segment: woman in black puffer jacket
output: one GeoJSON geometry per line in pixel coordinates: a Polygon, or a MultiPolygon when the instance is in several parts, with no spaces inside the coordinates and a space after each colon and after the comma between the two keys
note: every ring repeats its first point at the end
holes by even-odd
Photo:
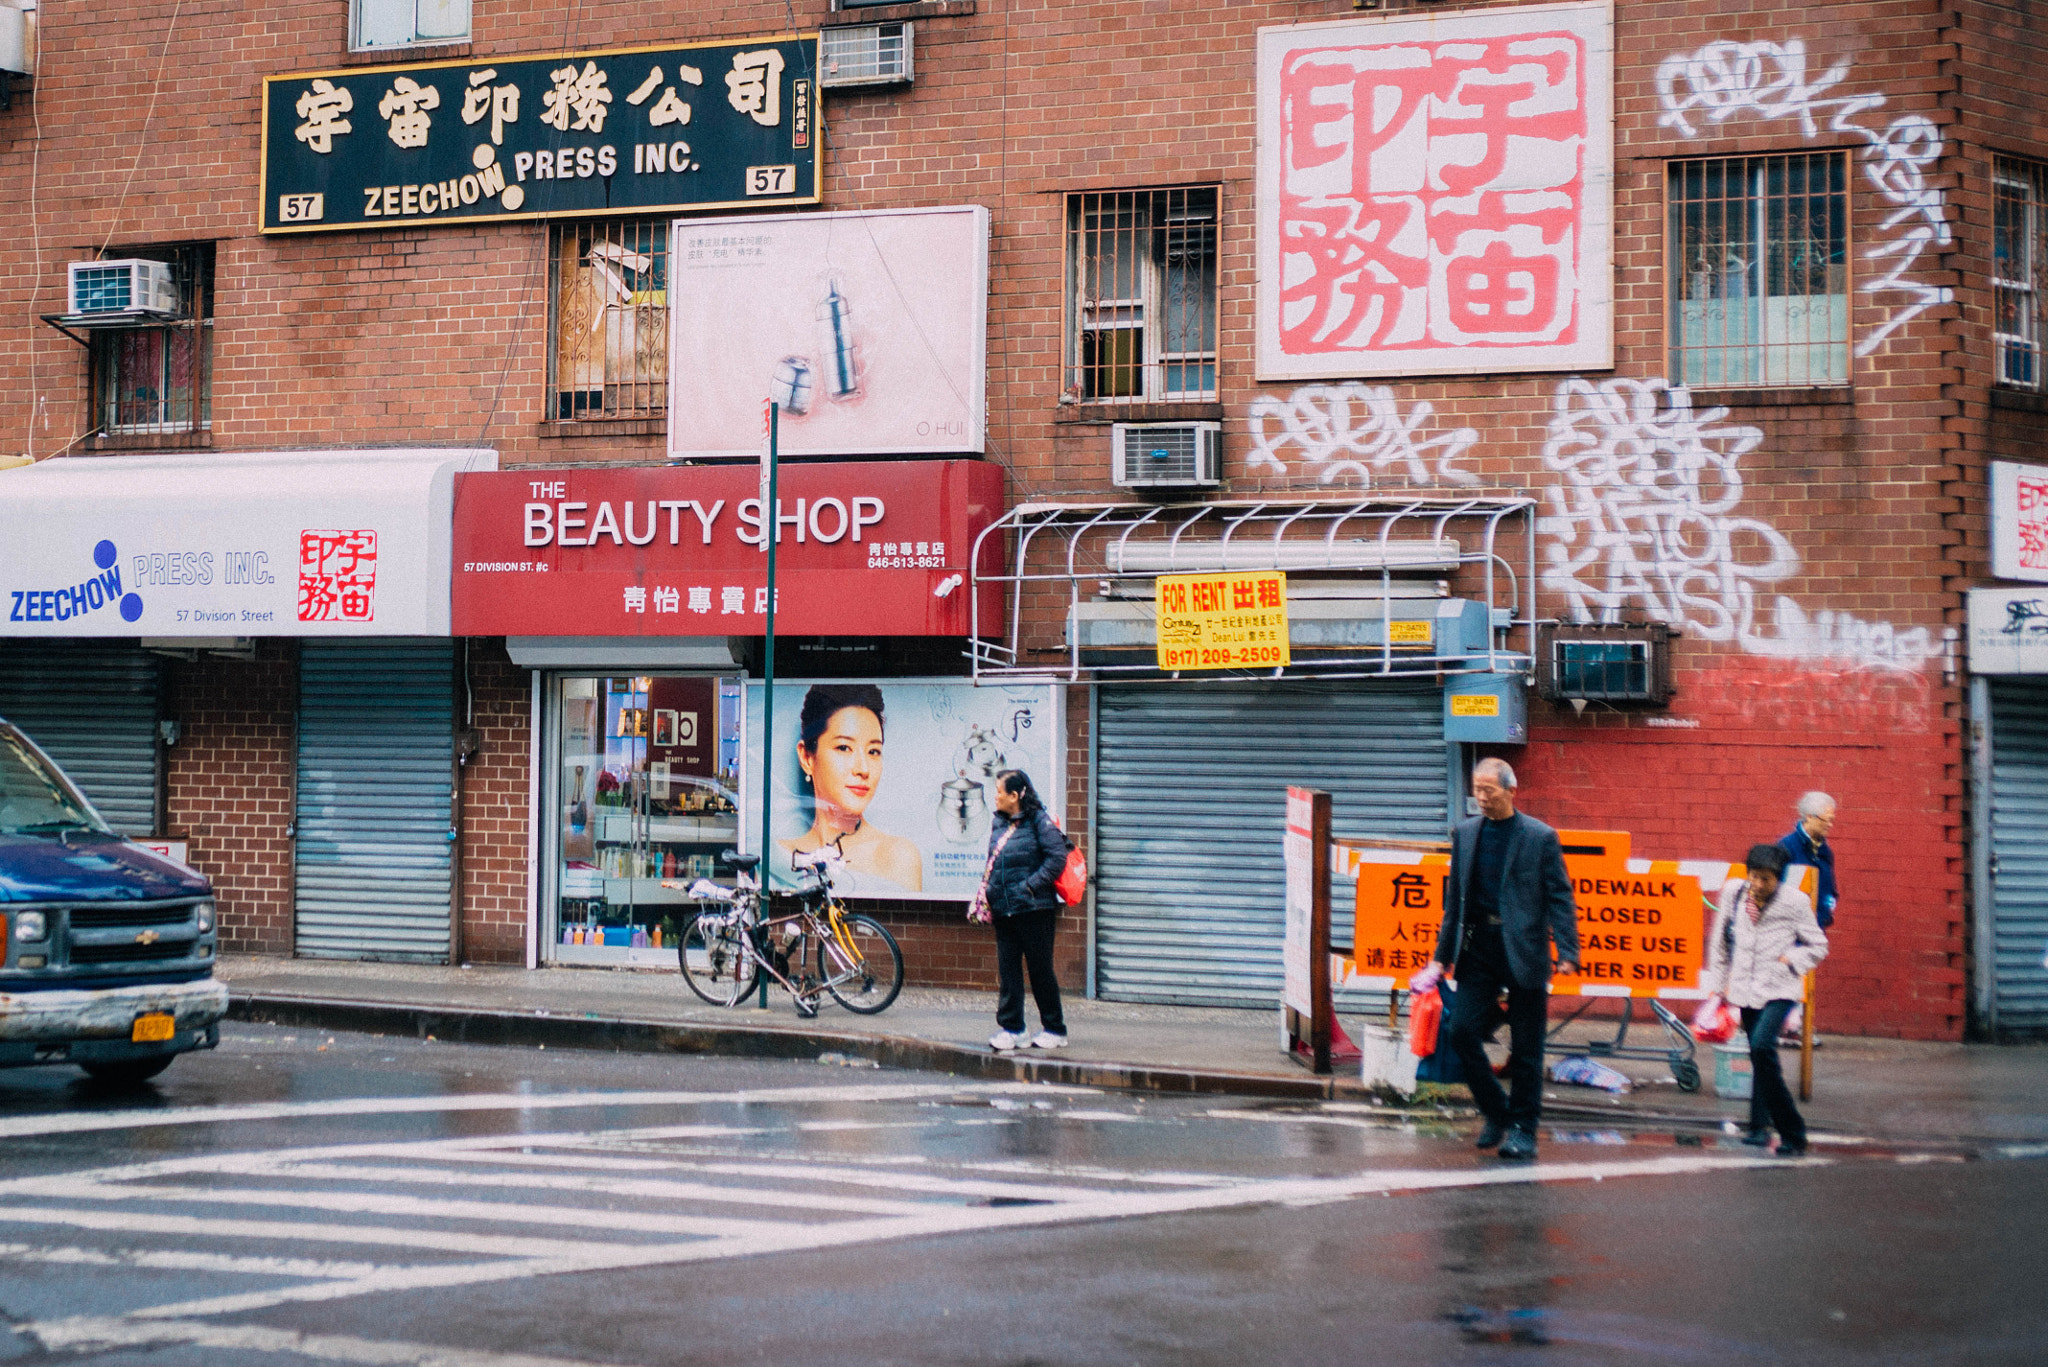
{"type": "Polygon", "coordinates": [[[1071,846],[1044,808],[1027,775],[1014,769],[996,775],[996,814],[992,822],[988,870],[969,917],[984,910],[993,917],[999,972],[998,1031],[990,1039],[991,1048],[1003,1052],[1028,1046],[1045,1049],[1064,1047],[1068,1041],[1053,963],[1054,932],[1060,904],[1055,886],[1065,866],[1071,846]],[[1041,1033],[1034,1038],[1025,1035],[1024,976],[1027,969],[1041,1024],[1041,1033]]]}

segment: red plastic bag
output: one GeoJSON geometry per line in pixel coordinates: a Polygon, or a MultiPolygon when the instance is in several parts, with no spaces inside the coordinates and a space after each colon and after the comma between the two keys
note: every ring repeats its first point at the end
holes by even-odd
{"type": "Polygon", "coordinates": [[[1088,875],[1086,860],[1078,848],[1071,848],[1066,863],[1055,884],[1056,893],[1068,905],[1078,905],[1084,898],[1088,875]]]}
{"type": "Polygon", "coordinates": [[[1702,1002],[1691,1021],[1691,1031],[1697,1041],[1716,1044],[1728,1042],[1738,1033],[1740,1026],[1740,1015],[1724,1001],[1717,998],[1710,998],[1702,1002]]]}
{"type": "Polygon", "coordinates": [[[1428,1058],[1437,1051],[1443,1006],[1440,992],[1432,985],[1428,990],[1412,993],[1409,1038],[1409,1051],[1420,1058],[1428,1058]]]}

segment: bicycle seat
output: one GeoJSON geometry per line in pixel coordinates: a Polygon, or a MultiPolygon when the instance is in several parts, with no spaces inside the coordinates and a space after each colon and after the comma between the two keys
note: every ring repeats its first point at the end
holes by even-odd
{"type": "Polygon", "coordinates": [[[761,856],[756,854],[729,853],[723,856],[725,862],[735,869],[742,872],[751,871],[761,863],[761,856]]]}

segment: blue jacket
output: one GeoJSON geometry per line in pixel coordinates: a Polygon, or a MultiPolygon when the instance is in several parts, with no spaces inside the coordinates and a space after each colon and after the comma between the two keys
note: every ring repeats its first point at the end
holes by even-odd
{"type": "Polygon", "coordinates": [[[997,812],[991,823],[990,847],[993,851],[1006,832],[1014,829],[989,872],[987,883],[987,905],[997,918],[1033,911],[1055,909],[1060,905],[1055,886],[1066,864],[1070,847],[1066,838],[1041,806],[1031,817],[1014,819],[997,812]]]}
{"type": "Polygon", "coordinates": [[[1832,925],[1838,897],[1833,848],[1823,840],[1817,847],[1801,823],[1777,842],[1778,847],[1785,850],[1792,863],[1813,866],[1817,871],[1816,895],[1813,902],[1816,919],[1823,931],[1832,925]]]}
{"type": "MultiPolygon", "coordinates": [[[[1577,963],[1579,956],[1575,900],[1555,829],[1519,811],[1513,818],[1497,898],[1508,964],[1517,986],[1537,989],[1549,982],[1552,967],[1551,942],[1564,962],[1577,963]]],[[[1473,874],[1477,840],[1485,818],[1473,817],[1454,827],[1451,875],[1446,890],[1446,905],[1434,958],[1443,965],[1453,968],[1470,935],[1464,912],[1473,874]]]]}

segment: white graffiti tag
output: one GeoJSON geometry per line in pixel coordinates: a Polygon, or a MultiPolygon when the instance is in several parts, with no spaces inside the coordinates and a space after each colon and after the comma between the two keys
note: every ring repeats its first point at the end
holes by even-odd
{"type": "Polygon", "coordinates": [[[1714,42],[1691,53],[1671,56],[1659,65],[1656,77],[1663,112],[1659,121],[1687,139],[1700,136],[1694,120],[1718,124],[1740,116],[1796,121],[1806,139],[1817,138],[1822,128],[1863,138],[1864,176],[1894,209],[1878,224],[1879,243],[1864,254],[1869,261],[1889,261],[1888,268],[1859,285],[1863,293],[1906,295],[1880,326],[1860,340],[1855,353],[1867,356],[1900,327],[1929,308],[1952,300],[1953,290],[1908,278],[1926,251],[1951,243],[1943,193],[1927,181],[1944,148],[1939,128],[1919,114],[1903,114],[1880,129],[1858,122],[1856,117],[1887,103],[1879,93],[1838,94],[1833,91],[1849,74],[1849,62],[1838,62],[1817,78],[1808,77],[1805,43],[1795,39],[1785,42],[1714,42]]]}
{"type": "Polygon", "coordinates": [[[1573,621],[1617,621],[1630,609],[1709,641],[1734,641],[1753,654],[1842,661],[1860,667],[1915,669],[1942,650],[1926,628],[1903,630],[1827,610],[1811,617],[1790,597],[1777,595],[1768,607],[1775,631],[1760,632],[1759,589],[1792,577],[1801,561],[1789,539],[1765,521],[1736,515],[1744,490],[1740,461],[1763,441],[1761,428],[1725,422],[1726,408],[1694,409],[1689,391],[1664,379],[1591,381],[1574,376],[1558,385],[1543,452],[1544,464],[1565,480],[1548,488],[1538,529],[1544,555],[1543,587],[1562,596],[1573,621]]]}
{"type": "Polygon", "coordinates": [[[1454,465],[1478,440],[1477,432],[1467,426],[1425,437],[1417,434],[1434,410],[1428,400],[1415,401],[1404,414],[1391,388],[1352,383],[1303,387],[1284,399],[1266,394],[1254,400],[1248,414],[1253,442],[1247,465],[1286,474],[1282,453],[1292,446],[1303,465],[1319,468],[1321,484],[1350,478],[1369,488],[1375,472],[1397,467],[1416,485],[1470,486],[1479,484],[1478,477],[1454,465]],[[1427,458],[1432,452],[1436,458],[1433,472],[1427,458]]]}

